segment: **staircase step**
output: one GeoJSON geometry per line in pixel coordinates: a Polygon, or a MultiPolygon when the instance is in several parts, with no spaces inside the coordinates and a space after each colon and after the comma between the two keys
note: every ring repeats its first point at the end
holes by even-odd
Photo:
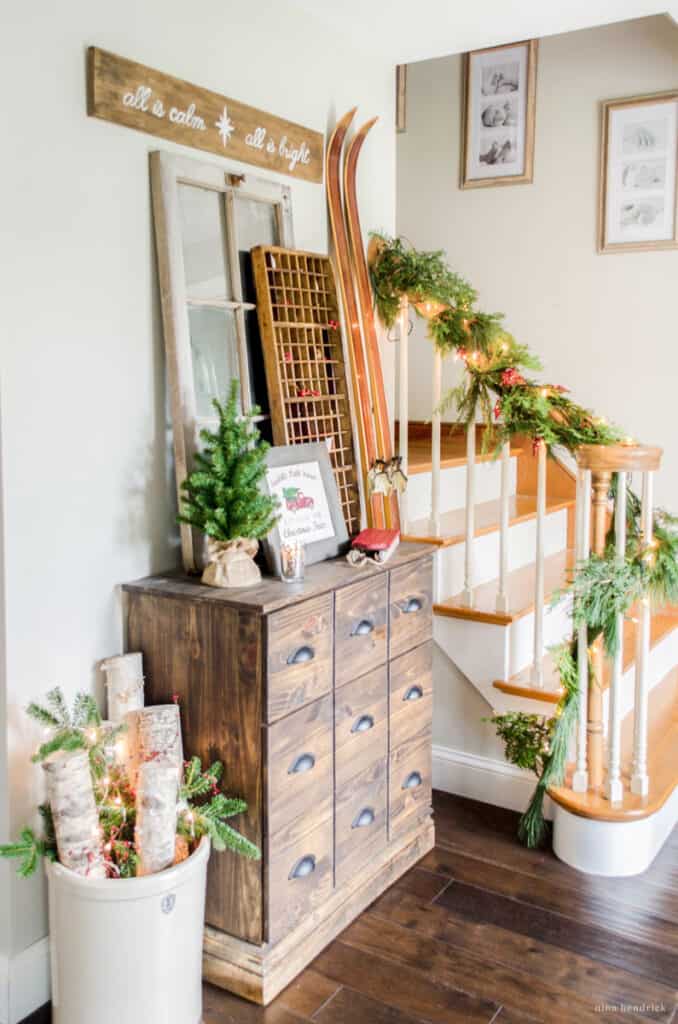
{"type": "Polygon", "coordinates": [[[566,786],[549,788],[549,795],[559,804],[568,810],[581,816],[600,820],[615,821],[640,819],[657,812],[671,795],[678,783],[678,759],[675,754],[678,749],[678,668],[674,668],[651,692],[649,700],[648,733],[648,759],[649,793],[645,798],[631,793],[630,782],[633,742],[633,714],[627,715],[622,727],[622,779],[624,786],[624,796],[621,804],[612,806],[602,792],[574,793],[570,787],[574,765],[569,765],[566,786]]]}
{"type": "MultiPolygon", "coordinates": [[[[413,430],[414,425],[411,422],[408,443],[408,476],[432,471],[431,444],[431,430],[413,430]]],[[[452,428],[443,424],[441,436],[441,468],[445,469],[466,465],[466,433],[456,425],[452,428]]],[[[476,462],[485,462],[494,460],[496,456],[492,446],[486,453],[482,451],[483,431],[478,428],[476,443],[476,462]]],[[[516,456],[522,453],[524,448],[520,443],[511,442],[511,456],[516,456]]]]}
{"type": "MultiPolygon", "coordinates": [[[[408,541],[423,543],[444,547],[463,543],[465,539],[465,510],[461,508],[443,513],[440,518],[440,535],[432,536],[429,519],[421,519],[408,524],[408,528],[402,539],[408,541]]],[[[499,530],[501,504],[499,499],[480,503],[475,506],[475,537],[485,535],[499,530]]],[[[509,518],[510,526],[536,518],[536,495],[513,495],[509,501],[509,518]]],[[[574,508],[575,503],[574,499],[551,497],[546,500],[546,514],[552,513],[564,509],[574,508]]]]}
{"type": "MultiPolygon", "coordinates": [[[[534,600],[536,563],[532,563],[508,573],[507,580],[508,612],[496,611],[496,601],[499,588],[499,578],[495,579],[474,588],[472,608],[462,604],[462,594],[457,594],[433,606],[433,612],[439,615],[501,625],[510,625],[513,621],[534,611],[534,600]]],[[[548,604],[555,593],[566,585],[575,562],[574,550],[560,551],[544,560],[545,598],[548,604]]]]}
{"type": "MultiPolygon", "coordinates": [[[[497,689],[508,694],[555,704],[562,694],[559,678],[555,669],[551,655],[546,653],[542,662],[544,686],[540,688],[531,682],[531,666],[513,676],[508,680],[497,680],[492,685],[497,689]]],[[[652,613],[650,645],[652,650],[667,635],[678,627],[678,609],[667,608],[652,613]]],[[[635,609],[632,608],[629,619],[625,620],[623,634],[623,671],[626,672],[635,663],[637,620],[635,616],[635,609]]],[[[606,660],[603,672],[602,687],[603,691],[609,688],[611,680],[611,664],[606,660]]]]}

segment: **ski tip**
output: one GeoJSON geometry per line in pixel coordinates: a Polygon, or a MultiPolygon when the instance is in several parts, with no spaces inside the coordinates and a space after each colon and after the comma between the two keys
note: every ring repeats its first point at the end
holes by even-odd
{"type": "Polygon", "coordinates": [[[365,135],[369,132],[374,125],[379,121],[379,116],[375,116],[360,127],[357,134],[365,135]]]}
{"type": "Polygon", "coordinates": [[[334,131],[340,129],[347,129],[353,120],[358,108],[355,106],[342,116],[336,123],[334,131]]]}

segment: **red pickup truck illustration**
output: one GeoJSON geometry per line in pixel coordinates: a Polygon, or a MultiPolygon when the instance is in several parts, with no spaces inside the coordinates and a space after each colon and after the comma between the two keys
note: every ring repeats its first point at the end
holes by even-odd
{"type": "Polygon", "coordinates": [[[296,487],[283,488],[283,495],[287,509],[291,511],[296,511],[301,509],[314,507],[314,498],[304,495],[300,488],[296,487]]]}

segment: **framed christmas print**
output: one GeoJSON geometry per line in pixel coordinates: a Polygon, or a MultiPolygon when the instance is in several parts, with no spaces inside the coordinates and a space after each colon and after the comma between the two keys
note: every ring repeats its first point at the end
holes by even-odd
{"type": "Polygon", "coordinates": [[[646,250],[678,248],[677,196],[678,113],[678,91],[603,102],[602,119],[598,250],[603,253],[646,250]]]}
{"type": "Polygon", "coordinates": [[[287,445],[271,448],[267,454],[267,469],[264,486],[267,493],[278,498],[278,522],[269,535],[261,542],[269,568],[275,575],[280,575],[282,545],[297,542],[303,543],[305,548],[305,560],[308,565],[342,554],[348,547],[348,535],[335,478],[326,444],[322,442],[298,445],[287,445]]]}
{"type": "Polygon", "coordinates": [[[536,40],[523,42],[470,52],[465,55],[463,69],[464,81],[461,188],[473,188],[500,185],[531,183],[533,179],[537,60],[538,44],[536,40]]]}

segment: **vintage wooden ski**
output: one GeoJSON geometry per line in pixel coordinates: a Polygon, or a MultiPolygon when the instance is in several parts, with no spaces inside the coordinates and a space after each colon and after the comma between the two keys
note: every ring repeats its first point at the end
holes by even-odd
{"type": "MultiPolygon", "coordinates": [[[[378,119],[374,118],[362,126],[349,143],[344,164],[344,198],[349,239],[356,289],[361,313],[367,360],[367,366],[373,399],[376,429],[376,441],[378,456],[387,463],[393,458],[393,449],[388,408],[386,398],[380,353],[374,318],[371,288],[360,222],[356,183],[358,159],[366,136],[378,119]]],[[[399,516],[397,496],[393,493],[384,499],[387,526],[399,529],[399,516]]]]}
{"type": "Polygon", "coordinates": [[[356,416],[358,429],[361,469],[368,525],[381,528],[385,525],[383,503],[380,495],[369,496],[368,473],[377,456],[375,427],[358,310],[353,285],[350,252],[342,200],[342,185],[341,162],[343,145],[347,131],[355,115],[355,107],[338,121],[330,137],[326,152],[326,187],[331,230],[335,251],[339,284],[345,318],[356,416]]]}

